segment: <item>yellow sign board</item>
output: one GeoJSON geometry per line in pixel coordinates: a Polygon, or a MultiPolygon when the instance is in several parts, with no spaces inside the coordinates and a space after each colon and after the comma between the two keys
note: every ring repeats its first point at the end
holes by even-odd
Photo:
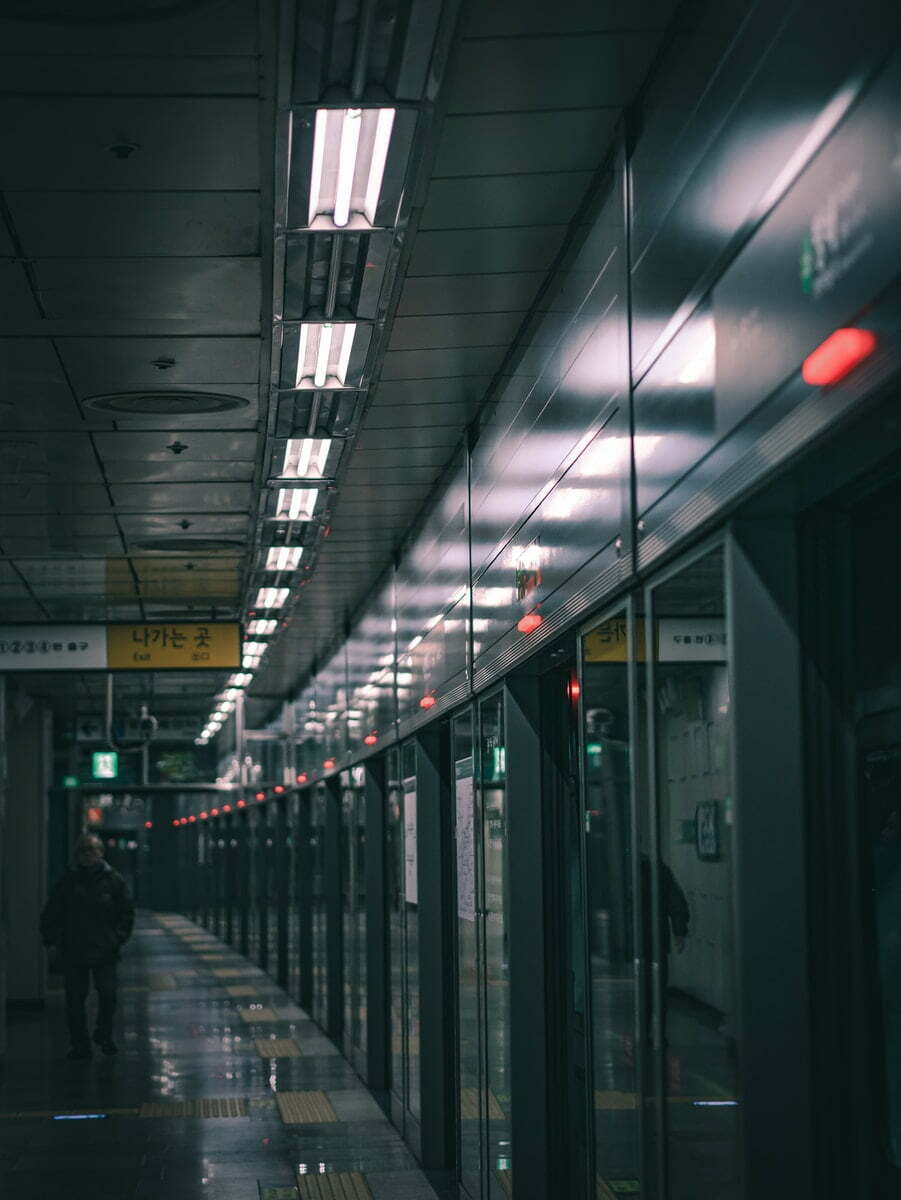
{"type": "Polygon", "coordinates": [[[107,627],[107,668],[113,670],[134,669],[139,670],[217,668],[239,668],[241,664],[241,629],[237,622],[228,623],[220,622],[195,623],[173,621],[156,623],[112,624],[107,627]]]}
{"type": "MultiPolygon", "coordinates": [[[[583,658],[586,663],[624,663],[628,661],[627,618],[623,616],[607,620],[585,634],[583,644],[583,658]]],[[[645,658],[645,634],[644,621],[639,621],[636,628],[637,646],[637,661],[643,662],[645,658]]]]}

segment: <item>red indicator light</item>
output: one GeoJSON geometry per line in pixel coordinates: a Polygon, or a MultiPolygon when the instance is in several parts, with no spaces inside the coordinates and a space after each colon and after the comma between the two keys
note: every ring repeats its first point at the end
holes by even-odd
{"type": "Polygon", "coordinates": [[[144,828],[148,830],[152,829],[153,825],[153,822],[148,820],[144,824],[144,828]]]}
{"type": "Polygon", "coordinates": [[[324,760],[323,765],[324,769],[331,769],[335,767],[336,763],[334,759],[331,758],[324,760]]]}
{"type": "Polygon", "coordinates": [[[517,626],[518,631],[525,634],[529,634],[538,628],[543,623],[543,618],[536,610],[525,615],[518,621],[517,626]]]}
{"type": "Polygon", "coordinates": [[[801,370],[803,381],[812,386],[825,386],[836,383],[847,375],[876,349],[877,337],[871,330],[852,328],[843,328],[835,331],[805,359],[801,370]]]}
{"type": "Polygon", "coordinates": [[[285,790],[284,786],[280,785],[276,785],[274,788],[274,792],[277,794],[282,794],[285,790]]]}
{"type": "Polygon", "coordinates": [[[190,815],[188,818],[189,823],[196,823],[197,819],[195,815],[190,815]]]}
{"type": "Polygon", "coordinates": [[[263,801],[265,798],[265,792],[262,791],[255,794],[255,799],[258,801],[263,801]]]}
{"type": "Polygon", "coordinates": [[[375,733],[371,733],[366,735],[363,739],[364,745],[371,746],[377,744],[378,738],[375,733]]]}
{"type": "Polygon", "coordinates": [[[223,813],[230,813],[232,810],[232,806],[229,804],[225,804],[222,809],[223,813]]]}
{"type": "Polygon", "coordinates": [[[296,776],[296,782],[300,784],[307,782],[308,777],[306,773],[301,773],[296,776]]]}
{"type": "Polygon", "coordinates": [[[246,805],[246,801],[243,799],[239,799],[237,802],[237,807],[240,808],[244,808],[246,805]]]}
{"type": "Polygon", "coordinates": [[[429,709],[437,703],[435,695],[427,694],[421,698],[418,705],[423,709],[429,709]]]}
{"type": "Polygon", "coordinates": [[[173,827],[177,827],[181,823],[179,819],[174,819],[172,822],[173,827]]]}
{"type": "Polygon", "coordinates": [[[567,684],[567,692],[569,700],[574,704],[577,703],[581,693],[581,686],[579,680],[575,677],[571,677],[567,684]]]}
{"type": "Polygon", "coordinates": [[[220,810],[217,808],[213,808],[211,811],[211,815],[215,817],[219,815],[220,810]]]}
{"type": "Polygon", "coordinates": [[[208,819],[209,815],[208,811],[202,811],[199,815],[200,819],[204,821],[208,819]]]}

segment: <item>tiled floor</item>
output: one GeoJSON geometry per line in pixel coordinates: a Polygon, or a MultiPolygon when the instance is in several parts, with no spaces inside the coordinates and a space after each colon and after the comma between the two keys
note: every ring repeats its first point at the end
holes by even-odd
{"type": "Polygon", "coordinates": [[[436,1195],[376,1102],[335,1047],[264,973],[253,970],[240,981],[255,984],[255,996],[228,994],[236,979],[222,976],[218,968],[248,964],[188,921],[143,917],[120,971],[119,1057],[67,1063],[62,994],[52,991],[45,1012],[11,1013],[8,1057],[0,1065],[0,1196],[14,1200],[196,1200],[296,1200],[298,1176],[311,1173],[362,1173],[373,1200],[436,1200],[436,1195]],[[322,1124],[284,1124],[274,1093],[322,1093],[289,1108],[303,1114],[335,1113],[322,1124]],[[293,1039],[300,1055],[275,1059],[260,1057],[258,1039],[293,1039]],[[278,1021],[252,1021],[253,1005],[276,1011],[278,1021]],[[248,1115],[212,1116],[183,1114],[201,1109],[248,1115]],[[222,962],[204,962],[204,953],[224,954],[222,962]],[[177,1102],[220,1101],[202,1106],[177,1102]]]}

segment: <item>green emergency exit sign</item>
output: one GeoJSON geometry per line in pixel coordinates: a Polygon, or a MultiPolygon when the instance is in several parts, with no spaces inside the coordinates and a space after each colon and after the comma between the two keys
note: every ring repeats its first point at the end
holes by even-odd
{"type": "Polygon", "coordinates": [[[92,754],[92,775],[94,779],[115,779],[118,774],[118,753],[114,751],[97,751],[92,754]]]}

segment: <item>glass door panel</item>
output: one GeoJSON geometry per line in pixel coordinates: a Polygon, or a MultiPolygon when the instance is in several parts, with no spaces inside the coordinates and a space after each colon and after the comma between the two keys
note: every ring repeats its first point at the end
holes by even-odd
{"type": "Polygon", "coordinates": [[[416,769],[416,746],[411,742],[402,746],[404,881],[405,953],[407,1088],[407,1109],[418,1120],[421,1116],[419,946],[417,792],[416,769]]]}
{"type": "Polygon", "coordinates": [[[457,1107],[459,1181],[464,1194],[474,1200],[480,1200],[484,1165],[483,1107],[482,1098],[483,1087],[480,988],[480,937],[477,913],[480,906],[475,802],[472,711],[468,709],[454,719],[452,732],[455,786],[455,853],[457,922],[457,1107]]]}
{"type": "Polygon", "coordinates": [[[343,1035],[345,1052],[350,1058],[351,1044],[351,1033],[355,1003],[357,958],[354,934],[353,903],[354,876],[353,833],[355,821],[355,795],[350,783],[350,771],[344,771],[341,776],[341,829],[340,838],[342,903],[341,907],[343,959],[343,1035]]]}
{"type": "Polygon", "coordinates": [[[387,832],[387,865],[390,1014],[390,1088],[394,1102],[392,1108],[395,1121],[401,1124],[405,1100],[405,1043],[404,982],[405,974],[403,793],[400,777],[399,751],[391,750],[388,754],[386,763],[388,803],[387,832]]]}
{"type": "Polygon", "coordinates": [[[594,1164],[599,1195],[605,1196],[628,1187],[638,1189],[640,1176],[640,1147],[636,1043],[637,1003],[636,999],[633,876],[635,867],[632,826],[628,636],[627,614],[622,613],[600,622],[582,638],[582,679],[584,814],[592,1063],[592,1086],[594,1121],[594,1164]]]}
{"type": "Polygon", "coordinates": [[[737,1103],[735,950],[733,900],[733,836],[735,817],[730,767],[731,695],[725,615],[724,556],[720,547],[661,583],[651,592],[654,657],[647,695],[654,789],[650,838],[641,847],[641,872],[645,896],[644,957],[650,961],[655,1002],[653,1083],[662,1103],[660,1127],[665,1150],[663,1178],[668,1200],[733,1200],[739,1196],[737,1103]]]}
{"type": "Polygon", "coordinates": [[[356,984],[351,1027],[351,1040],[358,1068],[365,1071],[367,1047],[367,974],[366,877],[365,768],[356,766],[352,772],[354,787],[354,805],[352,829],[352,857],[354,872],[354,882],[351,894],[353,918],[353,932],[356,955],[355,979],[356,984]]]}
{"type": "Polygon", "coordinates": [[[503,694],[498,694],[481,703],[479,712],[480,736],[479,750],[481,826],[484,867],[484,1041],[485,1091],[483,1097],[488,1158],[488,1195],[499,1200],[509,1195],[512,1177],[512,1158],[510,1134],[511,1095],[510,1090],[510,1019],[508,936],[507,802],[503,694]]]}
{"type": "Polygon", "coordinates": [[[326,798],[325,785],[319,784],[313,789],[311,818],[312,866],[312,1001],[313,1017],[324,1029],[327,1024],[328,982],[326,929],[327,921],[325,887],[325,840],[326,798]]]}

